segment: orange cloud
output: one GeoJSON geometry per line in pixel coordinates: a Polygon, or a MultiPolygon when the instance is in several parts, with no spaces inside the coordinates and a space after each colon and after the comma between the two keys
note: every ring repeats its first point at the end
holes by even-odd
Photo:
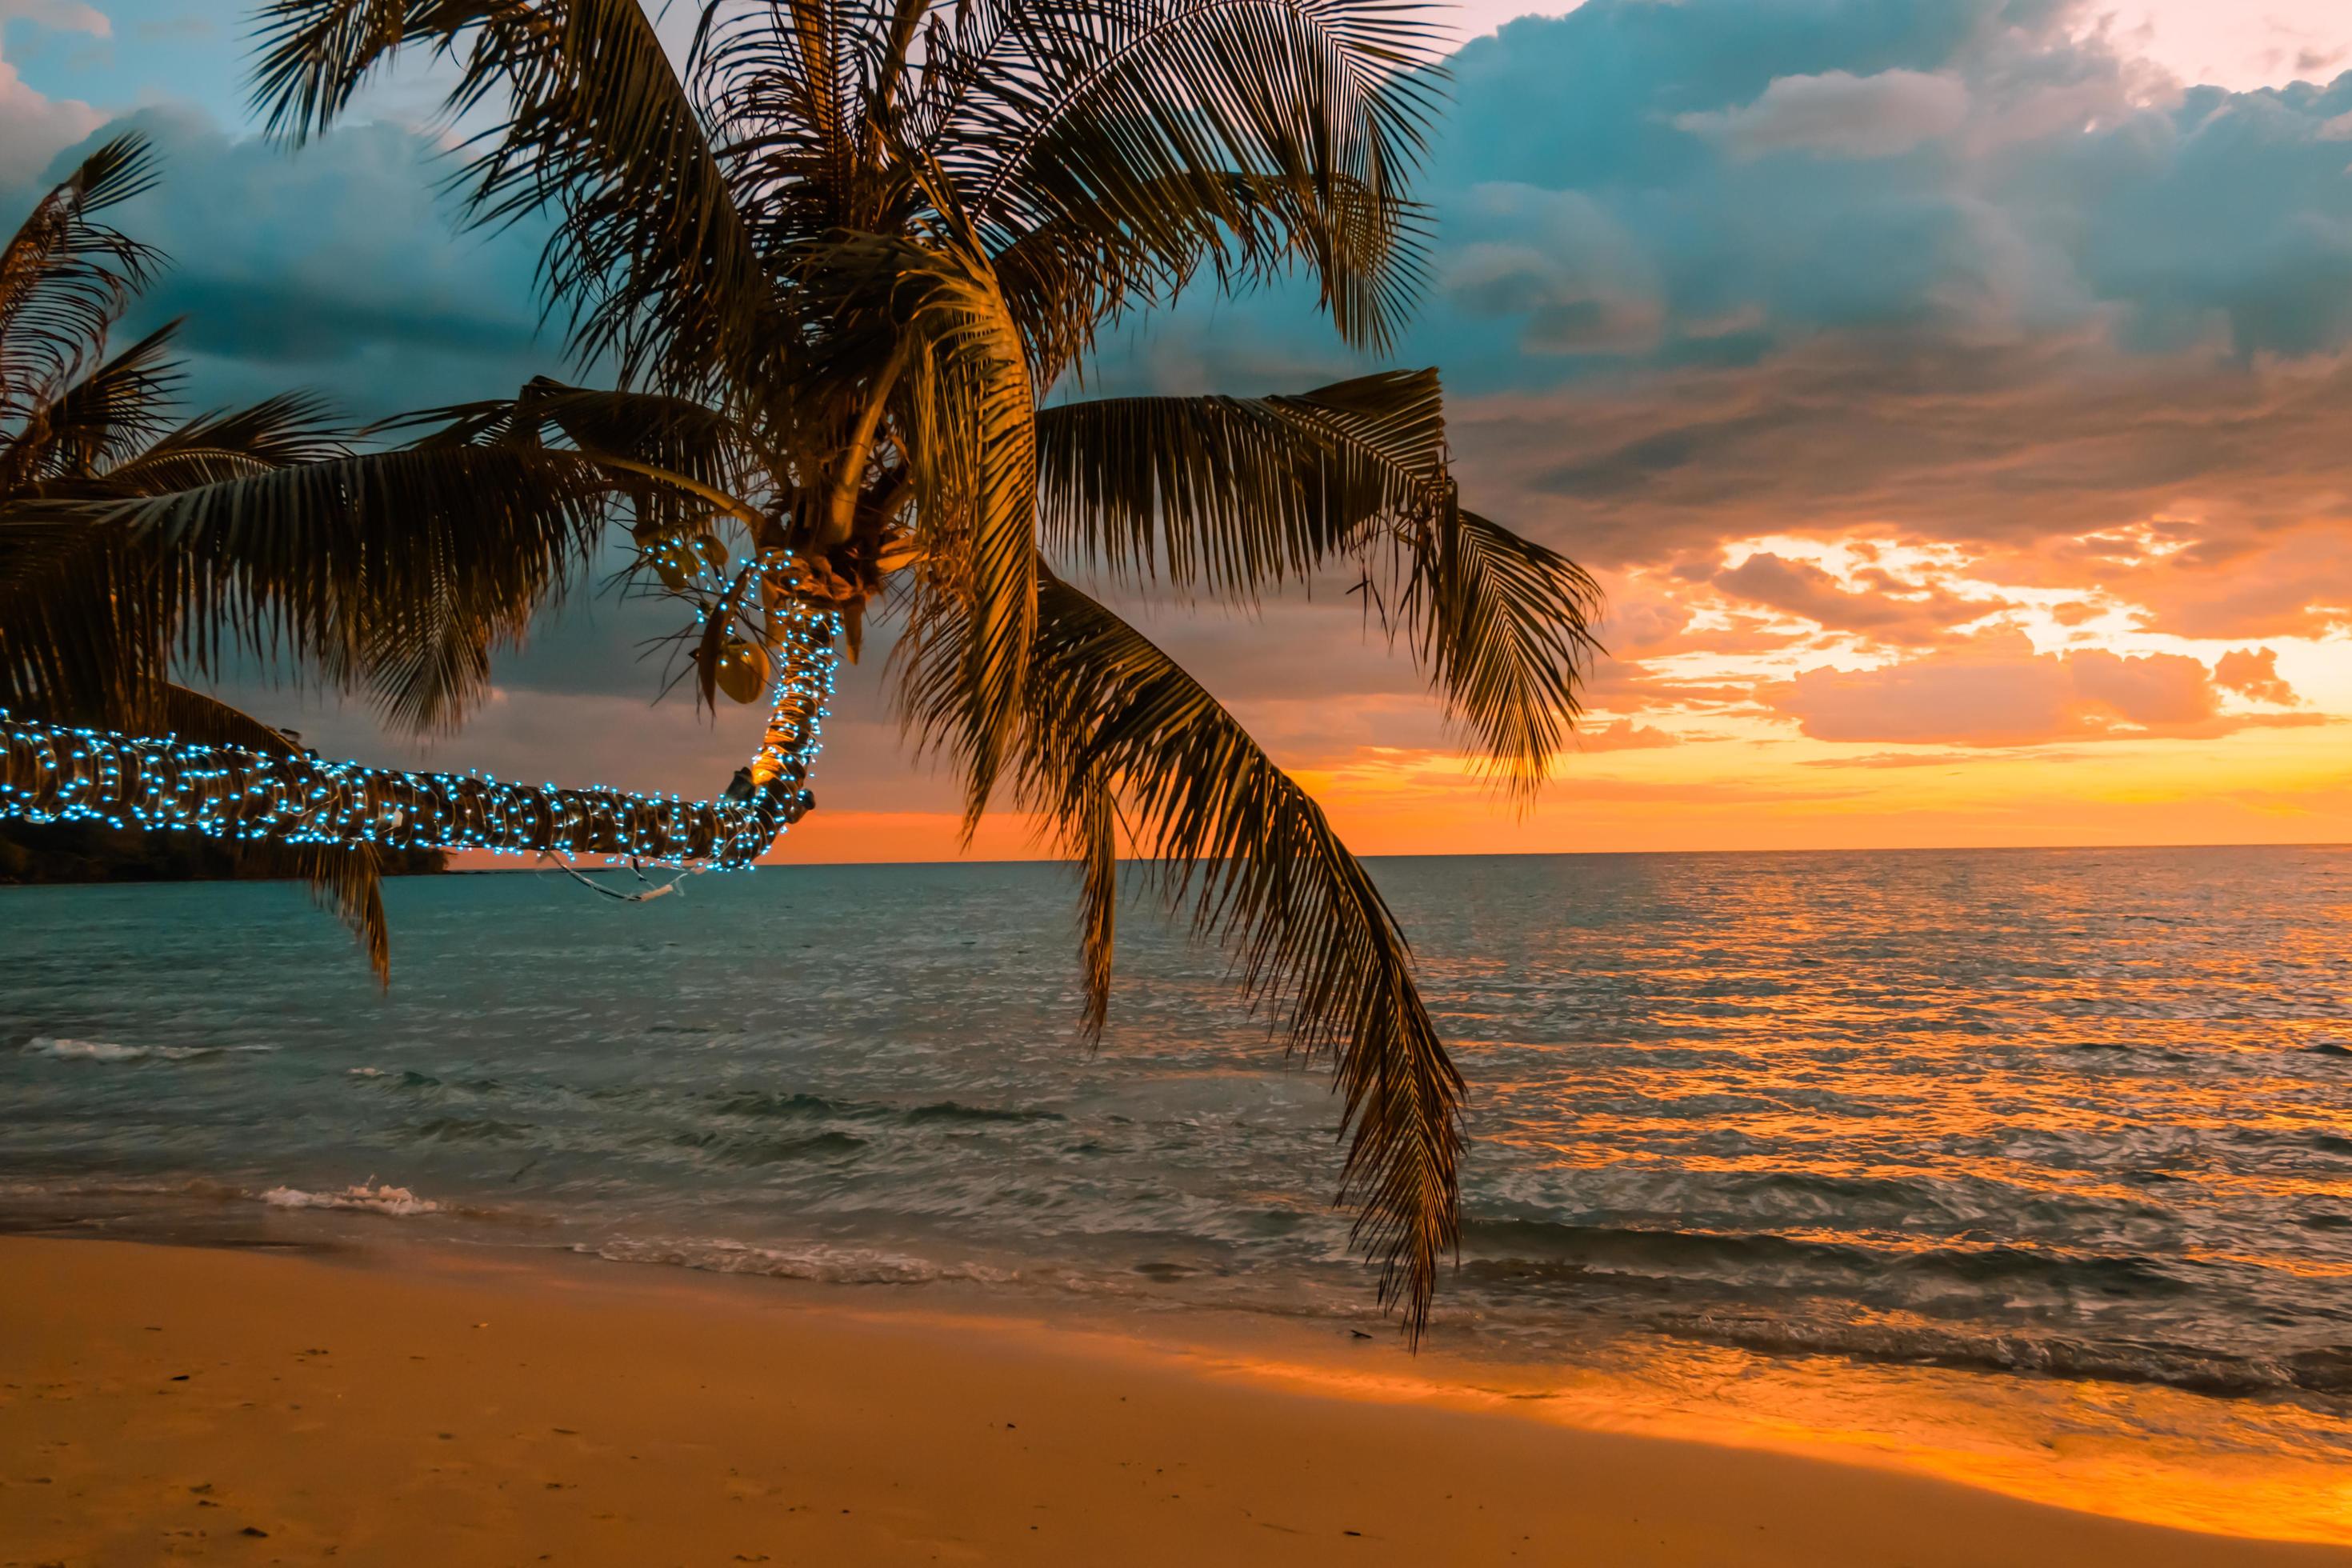
{"type": "Polygon", "coordinates": [[[1760,551],[1736,567],[1717,574],[1714,585],[1737,596],[1813,621],[1829,630],[1859,633],[1876,642],[1919,645],[1936,640],[1950,627],[1980,618],[2005,607],[2000,600],[1968,600],[1937,589],[1912,591],[1885,573],[1865,573],[1872,585],[1864,591],[1850,590],[1822,567],[1760,551]]]}
{"type": "Polygon", "coordinates": [[[2281,706],[2294,706],[2299,700],[2294,689],[2278,675],[2276,650],[2266,648],[2236,650],[2223,656],[2214,666],[2214,680],[2218,686],[2254,700],[2281,706]]]}
{"type": "Polygon", "coordinates": [[[2324,714],[2224,713],[2217,675],[2193,658],[2177,654],[2121,655],[2097,647],[2040,655],[2020,633],[1982,636],[1949,651],[1870,669],[1812,668],[1768,691],[1766,699],[1811,739],[1844,742],[1895,742],[1989,747],[2034,746],[2056,741],[2164,737],[2207,739],[2251,728],[2325,723],[2324,714]]]}
{"type": "Polygon", "coordinates": [[[1681,744],[1681,737],[1652,727],[1639,725],[1630,719],[1623,719],[1599,728],[1585,728],[1579,732],[1576,743],[1579,750],[1586,753],[1614,751],[1659,749],[1681,744]]]}

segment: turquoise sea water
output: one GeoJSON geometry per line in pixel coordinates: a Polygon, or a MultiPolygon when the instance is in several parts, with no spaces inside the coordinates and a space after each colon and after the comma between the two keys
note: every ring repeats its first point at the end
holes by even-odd
{"type": "MultiPolygon", "coordinates": [[[[530,873],[394,883],[394,987],[380,997],[340,931],[288,887],[241,885],[0,889],[0,1205],[21,1224],[72,1229],[252,1226],[300,1207],[493,1244],[566,1247],[619,1259],[910,1289],[951,1279],[977,1290],[1265,1312],[1377,1331],[1370,1287],[1334,1211],[1336,1103],[1234,1001],[1222,965],[1138,910],[1128,919],[1111,1034],[1097,1054],[1077,1037],[1070,878],[1056,866],[774,868],[691,881],[683,897],[625,907],[530,873]]],[[[2279,849],[1398,859],[1375,862],[1473,1090],[1462,1265],[1440,1296],[1437,1342],[1522,1360],[1598,1358],[1643,1344],[2174,1391],[2292,1415],[2295,1443],[2352,1447],[2352,850],[2279,849]]]]}

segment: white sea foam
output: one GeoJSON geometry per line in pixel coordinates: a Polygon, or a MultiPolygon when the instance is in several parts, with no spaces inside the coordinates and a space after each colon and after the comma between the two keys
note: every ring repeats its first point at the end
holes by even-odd
{"type": "Polygon", "coordinates": [[[383,1078],[386,1075],[383,1069],[367,1066],[347,1068],[347,1076],[371,1079],[383,1078]]]}
{"type": "Polygon", "coordinates": [[[56,1059],[122,1063],[147,1060],[182,1061],[233,1054],[264,1054],[277,1049],[273,1047],[152,1046],[45,1037],[36,1037],[26,1048],[28,1054],[47,1056],[56,1059]]]}
{"type": "Polygon", "coordinates": [[[923,1284],[945,1279],[1003,1283],[1017,1279],[1015,1272],[977,1265],[944,1263],[877,1249],[824,1246],[763,1247],[730,1240],[616,1237],[599,1245],[579,1244],[573,1250],[612,1261],[677,1266],[716,1273],[804,1279],[837,1284],[923,1284]]]}
{"type": "Polygon", "coordinates": [[[337,1192],[315,1193],[281,1185],[260,1194],[262,1201],[273,1206],[300,1209],[313,1208],[367,1211],[395,1217],[409,1217],[442,1212],[439,1203],[419,1197],[410,1189],[385,1184],[372,1186],[362,1182],[337,1192]]]}

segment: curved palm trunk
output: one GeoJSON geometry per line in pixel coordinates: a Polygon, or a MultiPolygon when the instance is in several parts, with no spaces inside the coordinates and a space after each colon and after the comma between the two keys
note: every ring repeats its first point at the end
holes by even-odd
{"type": "Polygon", "coordinates": [[[833,615],[814,612],[794,617],[760,753],[722,798],[696,801],[598,787],[578,789],[516,784],[473,774],[412,773],[317,758],[68,727],[0,712],[0,815],[36,821],[97,820],[117,827],[185,830],[236,840],[545,854],[733,868],[748,865],[814,805],[804,780],[817,751],[835,666],[833,615]]]}

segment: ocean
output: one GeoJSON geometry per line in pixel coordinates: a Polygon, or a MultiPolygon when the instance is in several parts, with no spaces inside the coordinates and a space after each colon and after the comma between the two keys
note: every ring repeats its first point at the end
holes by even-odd
{"type": "MultiPolygon", "coordinates": [[[[1959,1411],[1981,1398],[2014,1450],[2066,1439],[2198,1468],[2320,1475],[2352,1454],[2352,848],[2299,848],[1392,858],[1371,864],[1413,943],[1427,999],[1471,1086],[1462,1260],[1441,1288],[1430,1349],[1522,1391],[1615,1368],[1682,1406],[1818,1405],[1852,1426],[1855,1388],[1934,1386],[1941,1452],[1983,1447],[1959,1411]]],[[[0,1224],[54,1231],[248,1240],[352,1228],[1018,1305],[1090,1300],[1135,1313],[1243,1313],[1316,1330],[1385,1334],[1333,1195],[1337,1102],[1236,1001],[1223,961],[1139,905],[1126,914],[1110,1032],[1096,1052],[1079,1036],[1071,874],[1047,864],[785,868],[690,879],[677,898],[623,906],[548,874],[456,876],[389,884],[395,980],[381,996],[341,931],[290,887],[247,884],[0,889],[0,1224]]]]}

